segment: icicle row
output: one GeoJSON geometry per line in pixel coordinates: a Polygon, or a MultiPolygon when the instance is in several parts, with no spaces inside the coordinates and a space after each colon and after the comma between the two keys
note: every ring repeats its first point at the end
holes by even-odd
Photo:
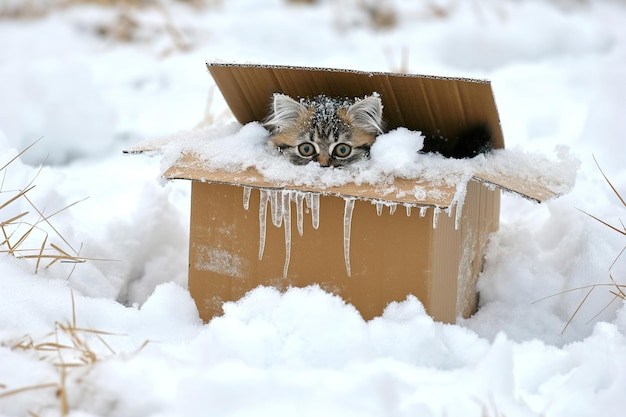
{"type": "MultiPolygon", "coordinates": [[[[310,210],[312,218],[312,225],[316,230],[319,226],[320,193],[303,193],[298,191],[286,190],[260,189],[259,214],[259,261],[263,258],[266,236],[267,211],[269,204],[271,214],[272,224],[279,228],[284,226],[285,246],[285,261],[283,271],[283,277],[287,278],[291,254],[292,232],[291,222],[292,214],[292,209],[291,205],[292,201],[296,203],[297,230],[301,237],[303,233],[304,202],[306,201],[307,207],[307,212],[310,210]]],[[[250,187],[244,187],[244,207],[247,211],[249,205],[250,191],[250,187]]]]}

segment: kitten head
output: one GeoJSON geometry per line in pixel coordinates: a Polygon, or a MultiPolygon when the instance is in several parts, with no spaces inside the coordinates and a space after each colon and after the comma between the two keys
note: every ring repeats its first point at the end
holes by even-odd
{"type": "Polygon", "coordinates": [[[345,165],[360,159],[369,157],[369,150],[379,134],[383,133],[382,104],[380,97],[376,95],[354,100],[330,98],[322,95],[309,99],[303,99],[299,102],[283,94],[274,94],[272,111],[264,124],[271,132],[270,141],[295,164],[302,165],[315,161],[324,167],[345,165]]]}

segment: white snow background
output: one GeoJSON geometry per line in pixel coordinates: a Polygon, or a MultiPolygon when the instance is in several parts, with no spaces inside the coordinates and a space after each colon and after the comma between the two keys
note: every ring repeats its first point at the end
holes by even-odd
{"type": "MultiPolygon", "coordinates": [[[[625,209],[594,163],[594,156],[617,190],[626,195],[624,115],[626,111],[626,4],[618,1],[391,1],[399,19],[391,29],[373,28],[354,0],[321,1],[314,5],[296,5],[277,0],[227,0],[196,8],[173,1],[124,11],[136,24],[127,43],[110,31],[120,27],[120,9],[86,4],[55,8],[41,17],[0,19],[0,168],[36,139],[43,138],[1,172],[0,204],[32,182],[29,200],[47,216],[60,210],[29,237],[38,249],[46,230],[49,242],[93,260],[78,264],[56,263],[46,269],[32,261],[0,253],[0,415],[13,416],[245,416],[316,415],[335,416],[624,416],[626,385],[626,307],[609,286],[597,286],[586,299],[590,285],[626,282],[626,256],[614,262],[624,247],[625,237],[579,211],[587,211],[620,229],[625,209]],[[240,301],[224,305],[225,314],[204,325],[186,289],[189,197],[189,182],[159,182],[160,158],[122,155],[121,149],[149,138],[168,135],[210,121],[228,126],[231,117],[204,66],[206,60],[303,65],[377,71],[405,69],[413,73],[490,78],[509,150],[579,160],[576,184],[568,195],[540,205],[507,194],[503,198],[500,230],[492,236],[479,286],[480,311],[452,326],[431,321],[416,298],[390,305],[382,317],[365,322],[352,306],[316,287],[279,292],[258,287],[240,301]]],[[[26,198],[0,209],[2,222],[27,210],[26,222],[40,219],[26,198]]],[[[20,2],[5,0],[0,11],[18,7],[20,2]]]]}

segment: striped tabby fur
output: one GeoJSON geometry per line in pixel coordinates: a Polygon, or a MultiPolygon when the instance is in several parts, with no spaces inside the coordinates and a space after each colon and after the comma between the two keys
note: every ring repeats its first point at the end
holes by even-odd
{"type": "Polygon", "coordinates": [[[297,101],[283,94],[274,94],[272,112],[264,124],[271,132],[270,140],[293,164],[302,165],[314,161],[325,167],[339,167],[361,159],[369,157],[369,151],[377,136],[383,133],[382,104],[380,97],[376,94],[360,99],[353,100],[332,98],[322,95],[297,101]]]}

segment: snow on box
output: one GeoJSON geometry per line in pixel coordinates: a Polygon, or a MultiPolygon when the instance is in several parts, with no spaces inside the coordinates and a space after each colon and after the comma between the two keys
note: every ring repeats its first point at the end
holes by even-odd
{"type": "Polygon", "coordinates": [[[488,237],[499,225],[500,188],[539,202],[566,192],[572,187],[578,162],[563,150],[554,161],[542,156],[506,151],[489,81],[413,75],[295,67],[227,64],[207,64],[210,72],[239,123],[196,130],[127,150],[134,153],[159,147],[163,152],[164,179],[192,179],[189,279],[189,288],[204,321],[222,313],[223,302],[237,300],[259,284],[284,289],[316,284],[352,303],[367,320],[380,315],[390,302],[404,300],[409,295],[417,296],[434,319],[449,323],[472,314],[477,308],[476,280],[481,270],[488,237]],[[375,92],[381,96],[388,133],[379,136],[371,150],[371,159],[340,169],[323,168],[314,163],[295,167],[267,145],[268,133],[258,121],[266,117],[272,95],[278,91],[296,98],[317,95],[360,97],[375,92]],[[436,154],[419,154],[425,134],[451,137],[476,124],[485,124],[492,134],[494,151],[469,160],[448,159],[436,154]]]}

